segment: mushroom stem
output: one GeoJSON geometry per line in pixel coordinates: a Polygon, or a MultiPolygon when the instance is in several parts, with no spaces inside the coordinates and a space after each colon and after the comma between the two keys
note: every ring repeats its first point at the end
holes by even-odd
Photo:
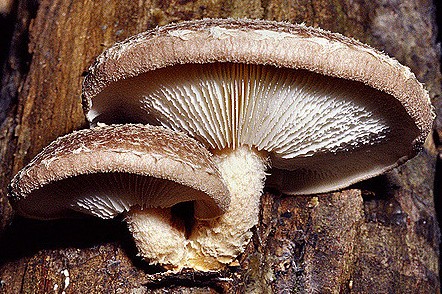
{"type": "Polygon", "coordinates": [[[186,241],[184,223],[174,219],[170,208],[131,208],[126,217],[126,222],[132,234],[140,255],[151,264],[160,264],[167,269],[175,269],[175,267],[181,265],[186,254],[186,241]]]}
{"type": "Polygon", "coordinates": [[[266,156],[249,147],[243,146],[234,150],[228,149],[216,153],[213,158],[231,194],[231,201],[228,211],[218,218],[210,220],[196,220],[189,237],[186,238],[185,227],[184,223],[174,219],[170,209],[148,208],[142,209],[131,209],[126,220],[135,240],[141,256],[152,264],[160,264],[166,269],[178,271],[186,267],[204,271],[217,270],[230,263],[242,252],[252,236],[250,229],[258,223],[260,198],[263,190],[268,160],[266,156]]]}
{"type": "Polygon", "coordinates": [[[268,160],[266,155],[257,152],[249,147],[245,146],[232,150],[224,150],[215,154],[214,159],[231,193],[231,201],[230,206],[227,212],[218,218],[213,220],[197,220],[192,232],[190,239],[187,266],[200,270],[217,270],[230,263],[242,252],[252,236],[250,229],[258,223],[260,199],[262,194],[266,175],[265,171],[267,167],[268,160]]]}

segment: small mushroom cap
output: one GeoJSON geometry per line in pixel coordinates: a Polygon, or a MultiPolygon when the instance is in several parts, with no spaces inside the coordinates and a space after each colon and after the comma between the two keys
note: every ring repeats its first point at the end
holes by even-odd
{"type": "Polygon", "coordinates": [[[203,219],[213,218],[225,212],[229,204],[229,193],[216,167],[212,161],[210,153],[201,145],[186,135],[159,127],[128,124],[124,125],[103,126],[74,132],[59,138],[46,147],[25,167],[13,179],[9,187],[9,196],[17,211],[24,216],[43,219],[50,219],[75,215],[80,212],[104,218],[111,218],[133,206],[144,207],[170,207],[180,202],[195,201],[195,217],[203,219]]]}
{"type": "Polygon", "coordinates": [[[90,69],[83,86],[83,105],[87,119],[93,124],[100,122],[140,122],[166,126],[171,129],[183,131],[213,149],[235,148],[246,144],[270,153],[273,169],[269,182],[288,194],[320,193],[342,188],[356,182],[379,174],[398,165],[415,154],[429,134],[434,116],[427,91],[408,68],[382,53],[362,43],[338,34],[302,25],[257,20],[207,19],[164,26],[135,36],[115,45],[104,52],[90,69]]]}

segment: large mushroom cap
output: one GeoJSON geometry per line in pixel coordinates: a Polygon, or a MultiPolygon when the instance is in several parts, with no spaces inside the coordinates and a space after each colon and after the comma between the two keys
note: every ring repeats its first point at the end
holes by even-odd
{"type": "Polygon", "coordinates": [[[180,202],[195,201],[195,216],[203,219],[216,217],[227,209],[229,202],[229,193],[217,169],[212,162],[210,153],[202,146],[188,136],[158,127],[128,124],[115,126],[104,126],[78,131],[60,138],[50,144],[13,178],[9,188],[10,198],[18,212],[27,217],[49,219],[69,216],[81,212],[104,218],[110,218],[135,206],[142,207],[170,207],[180,202]]]}
{"type": "Polygon", "coordinates": [[[341,35],[300,25],[263,21],[219,19],[187,22],[161,27],[133,37],[106,50],[91,68],[84,82],[83,99],[86,116],[92,124],[99,122],[141,122],[165,126],[185,132],[213,149],[234,148],[245,144],[270,153],[274,170],[269,181],[287,193],[319,193],[341,188],[386,171],[414,155],[430,132],[433,116],[428,94],[407,67],[401,65],[395,60],[359,42],[341,35]]]}

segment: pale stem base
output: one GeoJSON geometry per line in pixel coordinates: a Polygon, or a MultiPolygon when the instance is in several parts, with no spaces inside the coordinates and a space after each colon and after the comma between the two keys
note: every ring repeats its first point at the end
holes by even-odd
{"type": "Polygon", "coordinates": [[[151,264],[160,264],[169,269],[174,269],[176,265],[181,264],[187,253],[186,247],[187,241],[185,235],[185,227],[182,221],[174,219],[170,208],[148,208],[140,209],[132,209],[127,213],[126,220],[128,227],[132,234],[140,256],[151,264]]]}
{"type": "Polygon", "coordinates": [[[267,157],[247,147],[241,147],[234,150],[225,150],[214,155],[214,159],[231,193],[231,203],[227,212],[215,220],[196,220],[189,237],[185,237],[186,233],[183,223],[176,223],[171,214],[169,209],[153,209],[133,210],[128,214],[127,221],[141,255],[152,264],[160,264],[169,269],[177,271],[185,267],[204,271],[220,269],[233,261],[245,248],[252,236],[251,228],[258,223],[260,202],[266,174],[267,157]]]}

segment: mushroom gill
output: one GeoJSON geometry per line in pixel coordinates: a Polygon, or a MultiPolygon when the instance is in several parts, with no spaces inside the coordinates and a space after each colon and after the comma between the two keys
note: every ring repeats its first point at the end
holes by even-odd
{"type": "Polygon", "coordinates": [[[434,116],[428,94],[408,68],[382,53],[355,40],[330,32],[301,25],[259,20],[206,19],[164,26],[138,35],[116,44],[99,56],[86,77],[83,86],[83,105],[86,116],[90,123],[139,122],[162,126],[186,133],[201,142],[215,154],[214,158],[231,193],[231,208],[215,221],[198,221],[193,232],[207,263],[198,268],[217,269],[233,260],[244,248],[251,235],[250,230],[258,221],[259,203],[269,162],[273,168],[267,183],[289,194],[321,193],[343,188],[358,181],[381,174],[415,155],[429,133],[434,116]]]}

